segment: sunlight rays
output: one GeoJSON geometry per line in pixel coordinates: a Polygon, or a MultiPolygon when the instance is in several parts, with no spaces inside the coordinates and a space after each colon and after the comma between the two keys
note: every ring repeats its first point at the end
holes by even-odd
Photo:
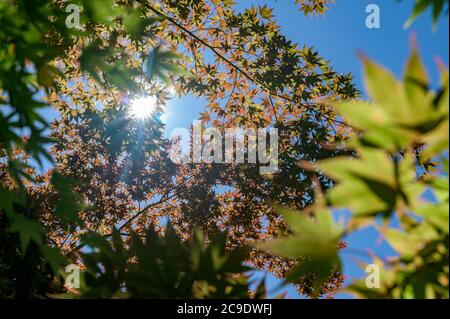
{"type": "Polygon", "coordinates": [[[145,119],[154,114],[157,110],[158,102],[157,97],[153,95],[153,96],[140,97],[135,99],[131,101],[130,105],[130,109],[129,112],[131,116],[137,119],[145,119]]]}

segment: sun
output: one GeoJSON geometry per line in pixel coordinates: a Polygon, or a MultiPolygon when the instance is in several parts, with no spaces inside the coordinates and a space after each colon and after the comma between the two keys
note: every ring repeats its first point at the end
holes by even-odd
{"type": "Polygon", "coordinates": [[[154,114],[157,108],[158,100],[157,102],[157,97],[153,95],[153,96],[140,97],[132,100],[130,104],[130,109],[129,111],[131,116],[138,119],[143,119],[147,118],[153,114],[154,114]]]}

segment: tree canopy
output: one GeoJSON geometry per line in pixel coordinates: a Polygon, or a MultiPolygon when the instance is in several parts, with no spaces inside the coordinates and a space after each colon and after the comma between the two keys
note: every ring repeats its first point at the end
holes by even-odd
{"type": "MultiPolygon", "coordinates": [[[[251,291],[246,272],[252,269],[266,270],[294,285],[299,292],[310,297],[330,297],[343,287],[343,277],[338,252],[346,247],[343,236],[381,217],[386,223],[380,230],[399,253],[399,258],[384,265],[390,269],[380,291],[366,291],[364,284],[355,283],[347,289],[366,297],[448,297],[448,239],[448,135],[448,70],[441,65],[441,89],[432,90],[417,51],[414,47],[402,82],[368,59],[363,58],[369,101],[363,101],[351,75],[338,72],[315,49],[294,43],[284,36],[267,4],[236,11],[233,1],[199,0],[137,0],[69,1],[82,9],[79,27],[67,28],[68,0],[7,0],[0,3],[0,245],[0,296],[14,298],[21,297],[226,298],[265,298],[264,282],[251,291]],[[178,96],[191,95],[207,100],[200,118],[204,129],[208,124],[224,132],[228,128],[276,128],[278,132],[278,172],[261,176],[261,163],[173,163],[168,152],[174,141],[164,138],[164,125],[159,118],[173,88],[178,96]],[[153,115],[139,120],[130,115],[129,104],[138,96],[154,96],[158,105],[153,115]],[[64,286],[65,266],[72,263],[83,269],[82,287],[76,291],[64,286]],[[351,209],[354,217],[348,225],[335,225],[331,211],[338,206],[351,209]],[[50,124],[40,111],[49,105],[58,113],[50,124]],[[388,228],[387,222],[396,215],[401,221],[401,228],[388,228]],[[424,191],[431,190],[437,200],[422,200],[424,191]],[[46,173],[36,167],[47,161],[53,163],[46,173]]],[[[294,1],[300,15],[324,14],[334,0],[294,1]]],[[[435,20],[439,16],[445,1],[433,2],[435,20]]],[[[412,17],[422,12],[425,3],[419,0],[412,17]]],[[[376,265],[387,262],[376,258],[376,265]]]]}

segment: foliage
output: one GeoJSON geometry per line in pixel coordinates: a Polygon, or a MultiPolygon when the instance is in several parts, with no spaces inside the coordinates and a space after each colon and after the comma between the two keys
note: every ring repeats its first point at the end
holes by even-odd
{"type": "MultiPolygon", "coordinates": [[[[15,223],[11,224],[5,214],[0,215],[0,295],[3,298],[37,298],[49,293],[59,293],[63,292],[61,283],[54,275],[54,271],[49,263],[53,263],[53,267],[59,267],[57,263],[58,259],[57,251],[48,247],[43,250],[35,243],[39,243],[42,248],[42,239],[40,225],[29,219],[29,215],[33,212],[33,206],[15,204],[15,210],[19,217],[15,219],[15,223]],[[19,228],[25,230],[17,234],[11,232],[19,228]]],[[[66,264],[65,260],[60,264],[66,264]]]]}
{"type": "MultiPolygon", "coordinates": [[[[76,256],[81,234],[88,230],[108,235],[117,224],[123,225],[122,230],[141,232],[163,216],[170,217],[176,230],[184,238],[190,237],[194,228],[201,228],[209,238],[219,230],[228,230],[228,241],[231,246],[245,245],[248,240],[261,240],[275,236],[285,227],[268,202],[273,200],[281,203],[303,207],[314,199],[309,173],[296,166],[299,157],[312,160],[337,155],[340,151],[330,150],[314,141],[323,139],[324,143],[345,138],[346,128],[336,118],[332,110],[315,102],[333,95],[337,100],[357,95],[349,75],[338,74],[311,48],[299,48],[284,37],[265,7],[247,9],[242,13],[236,12],[229,1],[177,1],[131,2],[125,1],[97,10],[95,2],[83,3],[86,14],[81,15],[84,26],[75,41],[55,63],[62,74],[46,98],[60,112],[61,118],[52,122],[51,135],[54,142],[51,150],[56,172],[65,177],[79,181],[74,189],[83,203],[77,210],[81,226],[69,229],[59,220],[54,203],[45,200],[55,181],[48,176],[33,175],[31,179],[43,181],[40,185],[34,184],[30,189],[42,198],[41,206],[45,207],[45,231],[64,253],[71,252],[76,256]],[[167,82],[173,82],[179,94],[192,94],[205,97],[208,102],[201,119],[218,127],[258,127],[277,126],[282,134],[280,172],[268,178],[259,175],[258,165],[175,165],[169,161],[166,150],[169,142],[162,139],[162,125],[157,118],[149,118],[143,122],[135,121],[125,112],[129,99],[144,92],[157,96],[161,107],[167,99],[167,82]],[[147,21],[143,38],[129,35],[121,16],[134,11],[135,17],[147,21]],[[225,193],[215,191],[219,185],[227,185],[232,191],[225,193]],[[189,72],[179,72],[178,64],[184,69],[189,72]],[[164,67],[159,72],[151,67],[164,67]],[[175,52],[184,52],[178,59],[175,52]]],[[[256,249],[251,252],[250,261],[259,268],[271,269],[277,276],[284,276],[291,263],[262,253],[256,249]]],[[[324,188],[331,186],[328,179],[319,177],[324,188]]],[[[69,220],[77,219],[71,211],[69,220]]]]}
{"type": "Polygon", "coordinates": [[[308,226],[314,222],[301,221],[302,216],[291,212],[283,214],[296,236],[267,243],[262,246],[278,254],[294,257],[309,256],[311,265],[300,263],[300,267],[313,267],[316,271],[318,284],[330,274],[331,267],[337,264],[336,243],[343,234],[347,234],[368,225],[377,225],[376,218],[382,216],[382,222],[378,228],[384,238],[399,254],[394,259],[387,261],[376,257],[373,262],[381,268],[381,287],[373,289],[367,287],[364,280],[351,284],[347,289],[361,297],[374,298],[448,298],[449,240],[448,130],[449,122],[449,81],[448,70],[441,66],[441,88],[436,92],[430,89],[427,75],[416,50],[412,51],[403,80],[399,82],[391,73],[368,59],[364,58],[366,88],[371,99],[369,103],[359,101],[341,102],[336,106],[341,115],[358,131],[347,141],[347,147],[354,150],[358,157],[343,157],[319,161],[316,167],[337,182],[326,196],[326,201],[334,208],[350,208],[353,216],[344,232],[337,233],[333,230],[331,213],[317,203],[315,218],[318,224],[313,233],[308,226]],[[392,220],[397,220],[400,226],[393,226],[392,220]],[[439,156],[441,160],[441,167],[435,161],[439,156]],[[315,245],[300,244],[306,241],[315,245]],[[323,242],[324,246],[315,244],[323,242]]]}
{"type": "Polygon", "coordinates": [[[310,15],[314,14],[319,15],[323,15],[328,8],[327,5],[335,1],[333,0],[295,0],[295,4],[300,4],[300,11],[304,13],[306,15],[310,15]]]}
{"type": "Polygon", "coordinates": [[[313,282],[311,290],[308,294],[314,297],[318,297],[324,294],[323,287],[333,274],[341,270],[338,255],[339,241],[342,231],[334,225],[330,212],[326,210],[322,211],[318,211],[314,214],[315,220],[306,214],[300,215],[295,211],[280,208],[279,210],[289,225],[292,230],[293,236],[284,238],[277,239],[261,244],[260,247],[286,258],[293,258],[296,262],[296,266],[287,277],[286,280],[295,284],[299,282],[299,279],[311,277],[313,282]]]}
{"type": "MultiPolygon", "coordinates": [[[[343,280],[337,256],[342,232],[332,226],[326,209],[317,209],[316,221],[286,211],[290,230],[271,204],[305,209],[321,199],[317,187],[327,192],[340,177],[312,171],[300,165],[300,161],[314,162],[339,156],[371,153],[368,160],[383,164],[393,160],[384,153],[419,156],[416,164],[427,171],[435,165],[431,159],[448,144],[442,134],[435,134],[433,128],[448,125],[441,105],[431,109],[445,94],[428,95],[414,89],[416,82],[409,80],[404,99],[394,93],[393,102],[383,91],[395,87],[389,77],[376,73],[377,82],[390,84],[380,89],[373,83],[375,95],[388,105],[399,102],[397,113],[384,112],[382,129],[369,121],[367,109],[361,115],[343,114],[357,129],[368,130],[358,139],[353,136],[347,144],[350,148],[331,146],[348,140],[352,130],[325,100],[342,101],[359,97],[351,75],[339,73],[312,48],[299,46],[284,37],[268,6],[259,6],[237,11],[232,0],[151,0],[86,0],[70,1],[83,8],[80,28],[69,29],[65,25],[67,1],[6,0],[0,6],[0,77],[0,217],[2,253],[0,260],[0,294],[7,297],[49,297],[64,291],[62,269],[70,262],[86,267],[82,297],[250,297],[247,280],[242,274],[242,262],[294,282],[301,293],[314,297],[330,296],[341,287],[343,280]],[[164,126],[158,117],[168,99],[171,85],[181,95],[191,94],[207,102],[201,120],[220,129],[231,127],[251,128],[276,127],[279,131],[279,172],[269,176],[259,175],[260,164],[173,164],[166,151],[172,142],[163,138],[164,126]],[[127,111],[131,99],[144,95],[156,96],[158,103],[155,115],[142,120],[134,119],[127,111]],[[293,231],[295,242],[305,244],[303,250],[293,254],[279,251],[285,240],[279,238],[293,231]],[[40,109],[50,105],[59,114],[49,126],[40,109]],[[32,162],[42,164],[44,159],[52,163],[48,172],[37,171],[32,162]],[[174,228],[164,232],[161,220],[168,218],[174,228]],[[417,118],[405,115],[410,103],[414,105],[417,118]],[[311,250],[306,243],[318,240],[321,249],[311,250]],[[249,243],[272,241],[245,250],[249,243]],[[146,267],[157,267],[159,272],[148,272],[146,267]],[[154,263],[154,258],[165,263],[164,267],[154,263]],[[195,230],[201,230],[205,245],[195,230]],[[22,281],[17,281],[18,274],[25,274],[22,281]],[[353,121],[364,121],[363,128],[353,121]],[[412,154],[411,141],[417,146],[412,154]]],[[[405,195],[396,178],[399,172],[411,172],[407,165],[399,168],[396,161],[387,165],[396,175],[386,184],[376,179],[369,184],[389,200],[381,202],[363,187],[361,193],[369,201],[363,206],[374,209],[361,213],[370,216],[381,210],[387,215],[405,195]]],[[[304,14],[322,14],[330,1],[296,1],[304,14]]],[[[343,170],[353,188],[360,188],[362,184],[353,178],[354,173],[343,170]]],[[[332,202],[342,187],[338,184],[328,196],[332,202]]],[[[411,180],[401,180],[411,193],[416,191],[411,180]]],[[[435,213],[430,224],[441,223],[442,215],[435,213]]],[[[261,285],[255,296],[264,297],[261,285]]],[[[417,69],[416,61],[410,69],[417,69]]]]}
{"type": "MultiPolygon", "coordinates": [[[[219,233],[211,243],[205,246],[201,232],[196,232],[187,242],[182,242],[169,224],[166,228],[163,238],[150,228],[143,236],[134,233],[125,235],[126,241],[117,230],[113,231],[111,242],[95,233],[83,235],[83,242],[88,245],[91,252],[82,254],[82,264],[86,268],[83,274],[79,298],[194,298],[198,299],[211,298],[250,298],[248,280],[243,273],[251,268],[242,265],[248,252],[247,248],[226,249],[226,238],[219,233]]],[[[264,297],[264,282],[252,297],[259,298],[264,297]]]]}
{"type": "MultiPolygon", "coordinates": [[[[229,229],[227,241],[230,246],[244,245],[249,240],[262,239],[276,235],[281,223],[267,202],[272,199],[288,204],[294,203],[301,207],[313,199],[306,172],[294,167],[299,156],[310,159],[332,156],[335,152],[317,146],[314,139],[335,140],[339,124],[331,110],[316,105],[315,101],[323,97],[348,98],[356,95],[350,76],[338,74],[310,48],[298,48],[281,34],[267,7],[252,8],[239,13],[234,10],[231,1],[83,1],[74,2],[82,7],[81,28],[65,28],[66,1],[42,1],[10,0],[1,4],[1,21],[7,28],[1,31],[2,164],[1,210],[21,239],[21,254],[26,254],[29,244],[36,245],[52,268],[51,276],[58,276],[60,267],[68,261],[62,255],[74,260],[79,259],[81,235],[90,230],[106,237],[120,223],[121,230],[141,233],[163,216],[171,217],[175,228],[183,238],[190,237],[194,228],[201,227],[209,238],[220,229],[229,229]],[[175,165],[169,161],[166,151],[168,142],[162,139],[162,125],[156,117],[137,123],[125,111],[131,96],[143,94],[156,95],[161,106],[167,99],[167,86],[174,84],[179,94],[192,94],[206,97],[209,102],[201,119],[219,127],[236,126],[247,127],[277,125],[284,134],[282,172],[268,179],[258,175],[258,166],[175,165]],[[29,165],[29,155],[39,163],[43,155],[55,164],[54,169],[42,175],[29,165]],[[37,109],[52,105],[61,116],[49,127],[37,109]],[[13,207],[32,204],[24,202],[25,198],[33,203],[33,215],[21,214],[13,207]],[[224,194],[215,192],[217,185],[227,185],[234,191],[224,194]],[[292,146],[292,141],[308,137],[308,142],[292,146]],[[29,136],[22,139],[20,129],[30,130],[29,136]],[[3,107],[10,107],[11,113],[3,113],[3,107]],[[49,156],[46,144],[52,142],[49,156]],[[212,53],[215,59],[209,58],[205,51],[212,53]],[[43,133],[50,129],[50,139],[43,133]]],[[[261,268],[268,268],[281,277],[290,263],[253,250],[249,261],[261,268]]],[[[325,188],[330,181],[320,178],[325,188]]]]}

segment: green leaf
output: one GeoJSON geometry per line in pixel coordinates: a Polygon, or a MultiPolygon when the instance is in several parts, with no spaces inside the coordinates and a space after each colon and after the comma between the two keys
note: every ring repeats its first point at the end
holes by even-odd
{"type": "Polygon", "coordinates": [[[408,28],[415,20],[418,16],[424,12],[431,4],[431,1],[429,0],[416,0],[413,10],[413,11],[411,15],[407,21],[404,26],[404,28],[408,28]]]}
{"type": "Polygon", "coordinates": [[[90,22],[94,22],[107,25],[111,24],[116,17],[120,16],[124,13],[126,13],[124,7],[121,7],[115,4],[115,0],[92,1],[88,0],[82,0],[84,11],[85,9],[85,14],[90,22]]]}
{"type": "Polygon", "coordinates": [[[396,204],[398,192],[397,185],[397,178],[393,161],[389,154],[380,150],[360,147],[358,158],[336,158],[320,161],[317,166],[328,176],[336,180],[337,184],[329,193],[328,197],[332,204],[338,207],[349,208],[356,214],[360,215],[381,213],[385,212],[389,214],[396,204]]]}
{"type": "Polygon", "coordinates": [[[285,279],[289,282],[295,283],[299,281],[302,277],[309,276],[313,276],[313,287],[314,291],[313,296],[318,297],[320,292],[320,288],[327,282],[331,275],[333,271],[339,271],[341,268],[340,259],[335,255],[331,255],[331,256],[320,258],[307,259],[298,263],[300,264],[294,268],[288,275],[285,279]]]}
{"type": "Polygon", "coordinates": [[[289,237],[279,238],[259,244],[259,247],[281,257],[298,259],[299,264],[287,278],[290,281],[297,282],[301,276],[313,275],[314,279],[314,287],[319,288],[328,279],[333,269],[339,269],[340,266],[337,254],[339,240],[342,233],[342,228],[336,226],[333,220],[331,212],[325,210],[316,212],[315,217],[312,218],[303,214],[287,209],[280,209],[282,214],[287,221],[290,228],[294,231],[293,236],[289,237]]]}
{"type": "Polygon", "coordinates": [[[45,259],[47,263],[48,262],[52,269],[55,274],[56,274],[60,273],[61,269],[68,264],[68,259],[62,255],[60,251],[57,249],[52,247],[42,246],[41,248],[45,259]]]}
{"type": "Polygon", "coordinates": [[[83,223],[78,214],[82,208],[81,200],[81,196],[75,191],[76,181],[70,178],[61,175],[55,172],[52,177],[52,183],[57,191],[59,196],[59,198],[56,204],[55,211],[56,216],[59,218],[63,227],[68,227],[71,225],[76,225],[81,226],[83,223]]]}
{"type": "Polygon", "coordinates": [[[169,51],[163,51],[160,46],[156,46],[149,54],[145,61],[144,60],[143,70],[148,80],[152,81],[154,77],[160,77],[158,78],[167,84],[170,84],[170,80],[169,73],[176,74],[181,74],[185,73],[181,67],[175,63],[175,60],[180,58],[179,54],[169,51]]]}
{"type": "Polygon", "coordinates": [[[23,200],[17,191],[11,191],[6,189],[1,186],[0,187],[0,210],[3,210],[6,214],[7,216],[12,218],[13,212],[14,203],[19,203],[23,202],[23,200]]]}
{"type": "Polygon", "coordinates": [[[433,116],[433,111],[431,107],[433,96],[428,91],[429,80],[425,69],[419,56],[417,49],[415,47],[410,56],[404,77],[404,82],[406,94],[410,105],[410,111],[414,113],[414,122],[420,124],[433,116]]]}
{"type": "Polygon", "coordinates": [[[273,16],[273,9],[267,7],[267,5],[263,5],[265,6],[259,8],[260,13],[263,18],[266,19],[270,20],[273,16]]]}
{"type": "Polygon", "coordinates": [[[153,24],[159,20],[152,18],[143,18],[139,12],[135,11],[127,15],[124,17],[123,24],[124,22],[125,31],[129,34],[131,39],[139,39],[145,35],[145,31],[148,26],[153,24]]]}
{"type": "Polygon", "coordinates": [[[22,253],[24,255],[26,251],[31,240],[37,244],[37,245],[42,246],[42,230],[41,225],[37,222],[33,220],[27,218],[21,215],[14,214],[11,225],[10,230],[12,232],[18,232],[19,234],[20,241],[22,253]]]}
{"type": "Polygon", "coordinates": [[[50,65],[43,65],[38,69],[37,78],[39,84],[45,87],[50,87],[54,85],[56,77],[62,73],[55,67],[50,65]]]}
{"type": "Polygon", "coordinates": [[[432,224],[442,231],[447,234],[449,233],[449,211],[448,202],[443,204],[438,205],[434,204],[426,204],[415,210],[415,214],[425,218],[427,220],[432,224]]]}
{"type": "Polygon", "coordinates": [[[391,114],[400,115],[405,113],[406,105],[404,98],[404,94],[402,91],[401,85],[391,72],[381,66],[366,58],[363,59],[364,69],[364,82],[369,95],[377,105],[383,108],[386,112],[390,112],[391,114]]]}

